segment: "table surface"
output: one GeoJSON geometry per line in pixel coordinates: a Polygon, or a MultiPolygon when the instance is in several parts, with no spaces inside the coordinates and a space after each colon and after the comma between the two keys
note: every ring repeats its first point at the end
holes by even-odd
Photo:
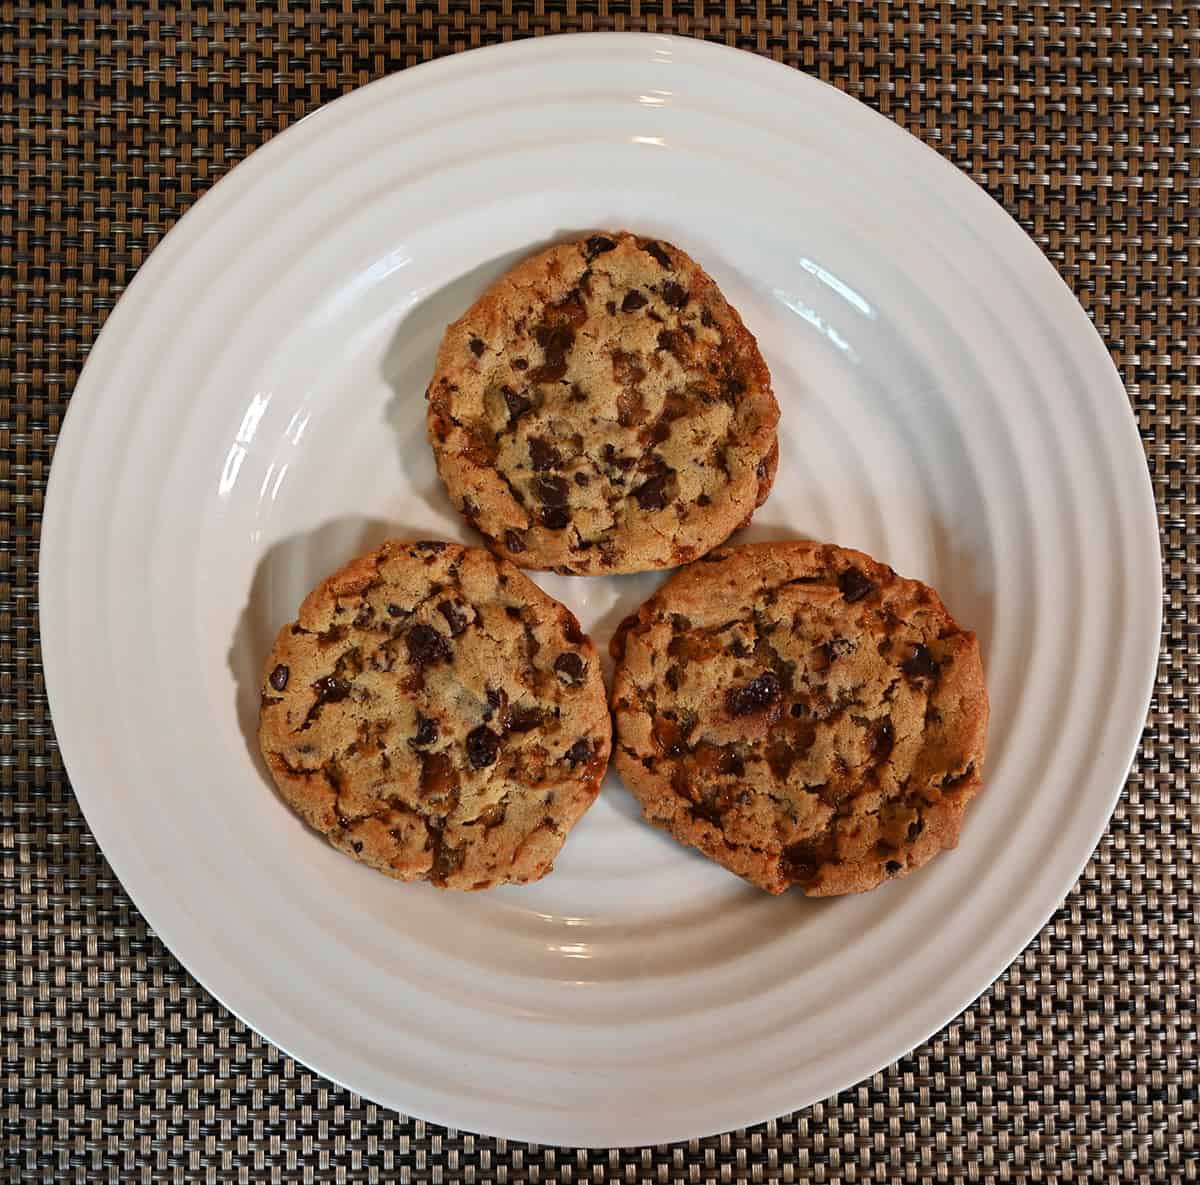
{"type": "Polygon", "coordinates": [[[1200,386],[1200,3],[797,4],[792,0],[310,0],[293,8],[226,1],[0,3],[0,889],[3,893],[1,1178],[5,1181],[630,1182],[1196,1181],[1200,1175],[1195,977],[1197,814],[1192,784],[1200,759],[1200,386]],[[671,1147],[594,1151],[534,1147],[442,1129],[375,1106],[313,1074],[236,1021],[190,978],[136,912],[90,834],[64,774],[46,704],[38,646],[36,566],[45,483],[63,414],[92,341],[139,264],[189,205],[250,151],[316,107],[387,72],[479,45],[560,31],[617,29],[695,34],[769,56],[832,83],[918,135],[990,192],[1034,238],[1087,309],[1123,376],[1145,445],[1158,503],[1166,582],[1162,655],[1148,724],[1129,780],[1108,830],[1071,895],[1015,963],[973,1006],[905,1059],[822,1104],[747,1130],[671,1147]]]}

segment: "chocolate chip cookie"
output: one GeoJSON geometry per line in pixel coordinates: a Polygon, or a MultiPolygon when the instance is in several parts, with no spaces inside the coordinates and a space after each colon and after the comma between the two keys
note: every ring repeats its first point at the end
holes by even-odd
{"type": "Polygon", "coordinates": [[[547,874],[568,832],[595,799],[610,753],[611,725],[596,651],[572,614],[511,565],[480,549],[439,542],[390,542],[325,579],[304,601],[297,621],[282,628],[264,668],[259,733],[261,750],[283,798],[338,849],[396,878],[466,890],[533,881],[547,874]]]}
{"type": "Polygon", "coordinates": [[[676,574],[620,628],[610,647],[617,663],[612,695],[616,726],[615,765],[650,821],[772,894],[795,885],[817,897],[863,891],[917,868],[957,841],[965,808],[981,786],[988,704],[977,638],[957,626],[933,590],[860,553],[807,541],[722,548],[676,574]]]}
{"type": "Polygon", "coordinates": [[[777,409],[769,374],[754,338],[707,274],[681,250],[665,242],[612,231],[554,247],[522,263],[493,286],[445,334],[428,394],[428,429],[440,474],[455,504],[498,553],[524,567],[580,574],[636,572],[685,564],[725,540],[767,497],[777,465],[777,409]]]}

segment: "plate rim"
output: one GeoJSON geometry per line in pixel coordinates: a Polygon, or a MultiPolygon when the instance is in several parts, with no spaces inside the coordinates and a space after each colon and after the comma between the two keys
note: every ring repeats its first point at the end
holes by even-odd
{"type": "MultiPolygon", "coordinates": [[[[1124,774],[1109,796],[1108,810],[1092,824],[1087,852],[1064,884],[1035,930],[998,960],[987,981],[956,1002],[952,1012],[913,1042],[906,1038],[871,1073],[890,1065],[940,1031],[992,985],[1052,918],[1090,861],[1128,781],[1152,700],[1161,646],[1163,582],[1160,526],[1150,471],[1135,414],[1122,379],[1098,331],[1071,288],[1036,243],[986,190],[925,142],[853,96],[798,70],[752,52],[685,36],[631,33],[565,33],[483,47],[422,63],[375,80],[321,106],[249,153],[190,205],[142,263],[109,314],[85,360],[58,433],[47,482],[38,555],[38,619],[46,693],[54,735],[69,783],[91,832],[122,887],[153,932],[194,979],[227,1010],[270,1043],[343,1088],[357,1093],[357,1088],[320,1064],[321,1060],[293,1053],[290,1048],[232,1005],[178,954],[173,941],[155,919],[163,917],[156,903],[129,887],[108,853],[122,847],[109,818],[98,813],[102,825],[96,828],[86,803],[98,804],[86,773],[87,749],[60,737],[55,705],[63,702],[56,690],[70,677],[70,658],[59,649],[53,627],[47,634],[43,609],[66,570],[55,571],[53,540],[70,506],[72,460],[87,446],[81,428],[102,397],[104,383],[91,362],[122,333],[119,307],[165,273],[170,263],[171,247],[187,243],[183,229],[197,223],[196,211],[211,208],[213,195],[233,194],[230,178],[240,177],[244,185],[254,185],[255,170],[270,169],[276,158],[300,144],[304,135],[321,136],[332,109],[349,116],[354,107],[393,91],[397,96],[418,83],[444,75],[442,85],[453,85],[456,72],[475,70],[502,56],[513,60],[523,54],[531,61],[568,50],[566,42],[640,56],[651,41],[678,53],[709,59],[703,66],[722,74],[726,64],[773,74],[780,88],[792,87],[797,103],[816,86],[826,95],[836,94],[870,132],[919,145],[927,154],[927,170],[942,169],[943,183],[965,202],[986,199],[989,218],[1003,217],[1014,245],[1021,239],[1028,267],[1040,272],[1042,281],[1070,299],[1071,311],[1065,307],[1057,329],[1073,318],[1072,336],[1085,348],[1103,355],[1110,384],[1118,390],[1126,409],[1124,435],[1143,457],[1138,504],[1128,506],[1135,527],[1128,538],[1136,540],[1145,521],[1147,560],[1152,536],[1155,561],[1147,578],[1146,598],[1157,606],[1154,621],[1141,626],[1155,643],[1129,660],[1138,667],[1136,701],[1145,705],[1135,728],[1132,711],[1126,731],[1113,748],[1126,755],[1124,774]],[[84,770],[86,776],[77,781],[72,770],[84,770]]],[[[723,1105],[731,1120],[725,1127],[682,1131],[622,1142],[588,1139],[558,1146],[611,1147],[676,1142],[733,1130],[776,1117],[757,1113],[746,1115],[733,1102],[723,1105]]],[[[498,1131],[494,1135],[540,1144],[559,1143],[530,1129],[498,1131]]],[[[459,1127],[463,1120],[421,1104],[419,1116],[447,1127],[459,1127]]],[[[413,1114],[406,1105],[393,1103],[407,1114],[413,1114]]],[[[812,1100],[796,1102],[793,1107],[809,1106],[812,1100]]],[[[1133,504],[1133,489],[1124,492],[1133,504]]],[[[855,1085],[847,1082],[834,1092],[855,1085]]],[[[628,1117],[618,1121],[629,1127],[628,1117]]]]}

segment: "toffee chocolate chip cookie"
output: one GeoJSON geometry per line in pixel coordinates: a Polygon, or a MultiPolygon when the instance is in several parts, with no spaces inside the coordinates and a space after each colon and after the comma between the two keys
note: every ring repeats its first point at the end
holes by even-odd
{"type": "Polygon", "coordinates": [[[297,621],[283,628],[264,667],[259,743],[282,797],[338,849],[402,881],[424,879],[446,888],[482,889],[506,882],[530,882],[547,874],[568,832],[593,802],[610,753],[611,726],[597,654],[572,614],[514,567],[483,550],[439,542],[390,542],[325,579],[304,601],[297,621]]]}
{"type": "Polygon", "coordinates": [[[522,566],[580,574],[636,572],[678,565],[702,555],[745,524],[770,491],[778,458],[776,428],[779,414],[765,363],[750,332],[705,272],[681,250],[664,242],[614,232],[551,248],[518,265],[490,289],[445,334],[428,394],[428,429],[438,468],[454,503],[500,554],[522,566]]]}
{"type": "Polygon", "coordinates": [[[980,789],[989,708],[976,636],[957,626],[934,591],[857,552],[802,541],[723,548],[678,573],[622,625],[610,648],[617,662],[612,697],[616,726],[615,765],[649,820],[772,894],[798,885],[806,894],[821,896],[863,891],[919,867],[957,841],[966,805],[980,789]]]}

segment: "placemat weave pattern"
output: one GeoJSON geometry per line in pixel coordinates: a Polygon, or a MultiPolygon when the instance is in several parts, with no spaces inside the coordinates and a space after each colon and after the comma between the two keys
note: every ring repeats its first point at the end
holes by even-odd
{"type": "Polygon", "coordinates": [[[1199,1177],[1196,969],[1196,778],[1200,768],[1200,472],[1200,3],[812,3],[781,0],[311,0],[291,7],[220,1],[0,3],[0,946],[2,950],[0,1161],[3,1181],[612,1182],[1196,1181],[1199,1177]],[[45,483],[60,421],[91,342],[136,268],[190,203],[255,147],[317,106],[376,77],[422,60],[516,36],[603,28],[704,35],[773,57],[835,84],[913,131],[990,191],[1037,241],[1090,312],[1123,375],[1140,423],[1158,498],[1167,583],[1164,646],[1150,719],[1127,789],[1104,839],[1068,901],[1006,974],[952,1025],[901,1062],[826,1103],[753,1129],[673,1147],[592,1152],[526,1146],[436,1128],[378,1108],[308,1072],[231,1018],[176,963],[135,912],[86,828],[62,769],[44,696],[37,635],[36,551],[45,483]]]}

